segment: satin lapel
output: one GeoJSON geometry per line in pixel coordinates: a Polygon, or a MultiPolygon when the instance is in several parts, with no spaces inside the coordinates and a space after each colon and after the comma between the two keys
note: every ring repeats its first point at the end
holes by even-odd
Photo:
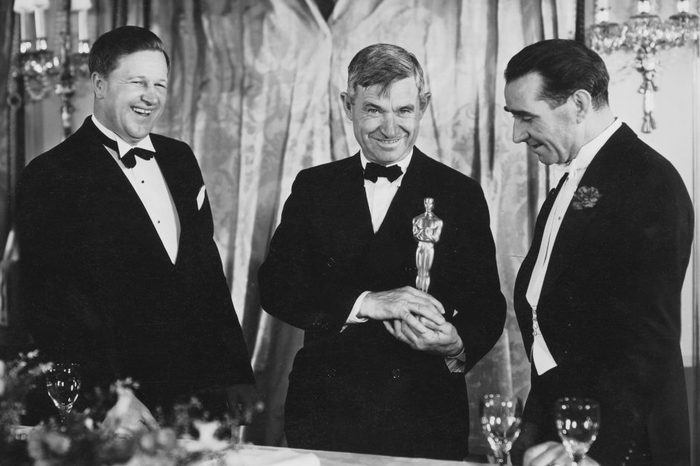
{"type": "Polygon", "coordinates": [[[560,179],[557,187],[550,190],[541,208],[536,220],[535,228],[531,245],[527,254],[521,265],[518,275],[518,282],[524,284],[523,286],[528,286],[533,268],[540,249],[544,230],[546,222],[562,183],[560,179]]]}
{"type": "Polygon", "coordinates": [[[318,181],[325,187],[323,196],[317,200],[317,205],[314,212],[308,214],[313,218],[317,218],[324,236],[320,238],[329,254],[343,256],[355,254],[359,251],[364,251],[374,236],[370,213],[365,192],[359,153],[351,157],[343,160],[337,165],[337,169],[326,169],[323,175],[324,179],[318,181]]]}
{"type": "Polygon", "coordinates": [[[162,245],[159,237],[142,202],[117,163],[104,147],[95,132],[99,131],[88,118],[76,135],[82,137],[87,148],[86,171],[91,179],[97,184],[94,188],[96,202],[103,206],[102,212],[109,217],[123,217],[122,226],[129,232],[126,236],[145,238],[162,245]]]}
{"type": "Polygon", "coordinates": [[[364,186],[364,181],[361,161],[358,153],[349,159],[336,184],[339,197],[348,208],[342,213],[346,218],[343,220],[344,224],[350,226],[349,230],[354,230],[358,235],[358,239],[364,242],[370,239],[374,236],[371,215],[364,186]]]}
{"type": "Polygon", "coordinates": [[[88,117],[76,136],[83,138],[89,155],[86,159],[86,172],[96,185],[92,190],[95,194],[95,201],[103,208],[99,210],[108,218],[120,218],[120,232],[111,232],[118,235],[123,239],[125,247],[129,241],[137,241],[142,244],[151,244],[147,247],[153,251],[160,250],[163,258],[168,264],[172,265],[160,238],[140,198],[118,164],[103,146],[96,132],[99,131],[88,117]]]}
{"type": "MultiPolygon", "coordinates": [[[[577,210],[569,205],[555,241],[542,289],[541,296],[545,296],[555,285],[557,279],[568,264],[581,239],[587,235],[586,231],[592,224],[601,210],[600,204],[594,207],[577,210]]],[[[629,144],[630,136],[636,138],[635,134],[624,124],[618,131],[614,133],[593,159],[579,183],[577,189],[583,186],[596,187],[599,191],[602,198],[614,191],[614,175],[611,175],[616,158],[629,144]]]]}
{"type": "MultiPolygon", "coordinates": [[[[414,154],[403,178],[401,184],[388,209],[384,221],[377,232],[372,246],[377,252],[389,250],[397,251],[402,255],[405,248],[416,249],[412,231],[412,219],[424,212],[424,198],[435,194],[429,192],[427,187],[430,174],[426,168],[425,160],[426,156],[414,147],[414,154]],[[387,245],[392,245],[388,249],[387,245]]],[[[438,212],[441,206],[436,206],[438,212]]]]}

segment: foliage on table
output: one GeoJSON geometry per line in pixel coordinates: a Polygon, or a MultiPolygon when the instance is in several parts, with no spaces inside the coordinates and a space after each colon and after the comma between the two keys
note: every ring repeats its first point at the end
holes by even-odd
{"type": "Polygon", "coordinates": [[[20,353],[17,358],[6,362],[0,359],[0,458],[7,459],[15,464],[21,464],[22,457],[26,456],[24,452],[24,443],[15,438],[14,427],[20,425],[22,417],[25,412],[25,400],[29,392],[36,386],[44,371],[50,368],[50,363],[40,363],[38,350],[26,353],[20,353]]]}
{"type": "Polygon", "coordinates": [[[177,438],[197,439],[199,433],[196,426],[212,426],[212,421],[216,422],[216,437],[230,439],[237,421],[227,416],[214,421],[196,397],[185,403],[177,405],[168,414],[159,409],[155,414],[160,426],[156,431],[129,431],[105,429],[99,424],[122,391],[136,389],[137,385],[130,380],[114,382],[109,391],[97,389],[85,396],[88,408],[81,412],[71,412],[62,425],[53,418],[32,429],[26,438],[19,438],[11,427],[20,425],[22,416],[25,412],[25,402],[27,394],[40,380],[43,373],[50,367],[51,363],[40,363],[37,351],[19,355],[18,359],[7,362],[0,362],[0,463],[16,466],[105,466],[114,465],[137,466],[172,466],[189,465],[207,458],[207,453],[201,449],[185,449],[177,438]]]}

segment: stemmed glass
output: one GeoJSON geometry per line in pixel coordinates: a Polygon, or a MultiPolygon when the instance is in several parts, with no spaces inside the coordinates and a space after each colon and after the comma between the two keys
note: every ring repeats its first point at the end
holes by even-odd
{"type": "Polygon", "coordinates": [[[54,363],[50,369],[46,372],[46,383],[47,391],[54,404],[57,408],[59,412],[61,422],[65,423],[66,419],[78,397],[81,385],[81,381],[78,364],[69,363],[54,363]]]}
{"type": "Polygon", "coordinates": [[[556,400],[555,411],[556,426],[563,444],[572,461],[574,466],[580,464],[597,436],[600,423],[600,410],[599,405],[594,399],[566,397],[556,400]]]}
{"type": "Polygon", "coordinates": [[[497,394],[487,394],[482,397],[479,410],[482,428],[491,447],[494,453],[496,460],[499,465],[505,465],[510,463],[509,456],[513,443],[519,436],[522,417],[522,403],[520,399],[516,397],[508,397],[497,394]]]}

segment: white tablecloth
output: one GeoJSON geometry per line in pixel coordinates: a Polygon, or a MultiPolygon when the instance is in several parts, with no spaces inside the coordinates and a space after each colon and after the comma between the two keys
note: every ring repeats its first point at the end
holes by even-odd
{"type": "Polygon", "coordinates": [[[411,465],[434,466],[483,466],[483,463],[436,460],[432,459],[396,457],[315,450],[292,449],[275,447],[248,445],[243,445],[238,452],[242,460],[251,462],[242,462],[240,466],[353,466],[357,465],[370,466],[398,466],[411,465]],[[283,462],[275,463],[265,462],[268,459],[277,459],[283,462]]]}

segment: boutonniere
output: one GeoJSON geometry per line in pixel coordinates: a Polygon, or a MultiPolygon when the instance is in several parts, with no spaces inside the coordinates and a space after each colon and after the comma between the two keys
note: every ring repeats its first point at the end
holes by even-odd
{"type": "Polygon", "coordinates": [[[575,193],[571,204],[574,210],[581,210],[587,208],[593,208],[597,203],[602,196],[596,187],[580,186],[575,193]]]}

